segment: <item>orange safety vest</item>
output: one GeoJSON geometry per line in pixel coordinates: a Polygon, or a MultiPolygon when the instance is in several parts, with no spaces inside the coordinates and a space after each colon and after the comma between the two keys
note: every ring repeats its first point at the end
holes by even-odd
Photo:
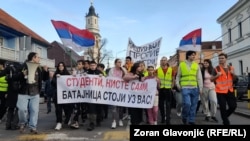
{"type": "Polygon", "coordinates": [[[220,69],[219,71],[216,67],[215,69],[217,73],[219,72],[223,73],[214,81],[216,82],[215,91],[218,93],[227,94],[229,89],[230,93],[231,92],[235,91],[233,89],[233,78],[230,72],[229,72],[231,68],[232,70],[232,66],[230,66],[229,70],[228,68],[228,72],[227,74],[224,70],[224,67],[223,69],[220,65],[219,67],[220,69]]]}

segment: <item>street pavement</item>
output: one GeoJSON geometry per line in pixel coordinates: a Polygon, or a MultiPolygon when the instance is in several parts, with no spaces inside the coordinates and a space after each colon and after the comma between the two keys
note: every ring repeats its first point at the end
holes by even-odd
{"type": "Polygon", "coordinates": [[[248,103],[248,101],[238,101],[237,104],[237,109],[235,110],[235,114],[237,114],[245,117],[250,118],[250,98],[248,103]]]}
{"type": "MultiPolygon", "coordinates": [[[[45,141],[43,140],[52,141],[71,141],[69,140],[76,141],[129,141],[129,129],[128,120],[124,120],[124,127],[118,127],[115,129],[111,129],[111,115],[110,113],[108,119],[104,119],[100,127],[96,127],[93,131],[86,131],[87,125],[85,124],[81,124],[80,129],[72,129],[66,125],[59,131],[54,130],[56,124],[55,119],[54,107],[51,113],[47,114],[46,104],[40,104],[40,108],[38,126],[39,135],[31,135],[27,129],[24,134],[20,134],[18,130],[11,131],[9,130],[5,130],[5,124],[3,123],[0,124],[0,140],[7,141],[45,141]]],[[[238,102],[238,106],[235,113],[232,117],[231,124],[234,125],[243,125],[250,124],[249,120],[250,114],[250,109],[247,108],[248,104],[245,100],[244,102],[238,102]]],[[[201,107],[197,114],[196,121],[196,125],[223,125],[220,117],[219,110],[217,112],[217,117],[219,121],[218,123],[211,121],[208,122],[204,120],[205,116],[201,113],[201,107]]],[[[181,118],[176,115],[175,109],[172,109],[171,120],[171,125],[178,125],[182,124],[181,118]]]]}

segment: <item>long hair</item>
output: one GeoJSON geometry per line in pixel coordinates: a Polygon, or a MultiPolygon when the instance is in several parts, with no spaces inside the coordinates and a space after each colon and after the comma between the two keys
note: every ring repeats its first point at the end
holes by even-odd
{"type": "Polygon", "coordinates": [[[54,75],[58,74],[65,75],[69,75],[70,74],[66,67],[64,62],[59,62],[56,68],[56,70],[54,74],[54,75]],[[64,67],[65,68],[61,71],[59,68],[59,67],[61,63],[64,67]]]}
{"type": "MultiPolygon", "coordinates": [[[[120,69],[122,72],[122,78],[124,76],[126,72],[125,71],[121,66],[120,69]]],[[[117,59],[116,58],[114,62],[115,64],[119,61],[120,61],[122,60],[118,58],[117,59]]]]}
{"type": "Polygon", "coordinates": [[[137,61],[139,62],[135,62],[131,68],[130,72],[134,74],[138,73],[136,71],[138,67],[140,67],[141,62],[137,61]]]}
{"type": "MultiPolygon", "coordinates": [[[[212,63],[210,59],[204,59],[204,62],[207,62],[209,65],[207,69],[208,73],[211,75],[212,75],[214,68],[213,70],[213,66],[212,63]]],[[[206,69],[203,64],[203,68],[202,66],[201,71],[203,80],[204,82],[205,74],[205,69],[206,69]]]]}
{"type": "MultiPolygon", "coordinates": [[[[209,65],[207,69],[209,74],[212,74],[213,70],[213,66],[211,60],[209,59],[204,59],[204,62],[207,62],[209,65]]],[[[203,69],[206,69],[204,67],[203,65],[203,69]]]]}
{"type": "Polygon", "coordinates": [[[140,61],[138,61],[134,63],[132,67],[130,72],[134,74],[137,74],[139,77],[139,81],[141,81],[141,78],[145,75],[141,72],[138,73],[136,72],[138,67],[140,67],[140,64],[143,62],[140,61]]]}

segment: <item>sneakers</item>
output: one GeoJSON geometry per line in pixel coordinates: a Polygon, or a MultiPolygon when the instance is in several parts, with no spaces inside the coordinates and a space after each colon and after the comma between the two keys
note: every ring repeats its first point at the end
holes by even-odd
{"type": "Polygon", "coordinates": [[[111,128],[114,129],[116,128],[116,123],[115,119],[112,123],[111,128]]]}
{"type": "Polygon", "coordinates": [[[157,121],[154,121],[154,125],[157,125],[157,121]]]}
{"type": "Polygon", "coordinates": [[[47,112],[48,115],[51,111],[51,109],[48,109],[47,112]]]}
{"type": "Polygon", "coordinates": [[[187,120],[186,119],[182,119],[182,121],[183,125],[187,125],[187,120]]]}
{"type": "Polygon", "coordinates": [[[189,122],[189,125],[197,125],[193,122],[189,122]]]}
{"type": "Polygon", "coordinates": [[[74,129],[79,129],[79,125],[77,121],[74,122],[74,123],[69,126],[74,129]]]}
{"type": "Polygon", "coordinates": [[[20,131],[20,133],[24,133],[25,129],[25,126],[24,125],[20,125],[19,133],[20,131]]]}
{"type": "Polygon", "coordinates": [[[38,134],[38,131],[35,129],[30,129],[30,133],[33,134],[38,134]]]}
{"type": "Polygon", "coordinates": [[[57,123],[56,128],[55,126],[55,130],[61,130],[62,126],[62,123],[57,123]]]}
{"type": "Polygon", "coordinates": [[[119,126],[123,127],[121,126],[123,126],[123,121],[121,120],[119,120],[119,126]]]}
{"type": "Polygon", "coordinates": [[[216,122],[218,122],[218,121],[216,117],[212,117],[210,118],[216,122]]]}
{"type": "Polygon", "coordinates": [[[209,121],[210,119],[209,115],[208,117],[207,115],[205,118],[206,121],[209,121]]]}
{"type": "Polygon", "coordinates": [[[89,125],[90,126],[86,129],[89,131],[90,131],[94,130],[95,126],[94,123],[91,122],[89,125]]]}

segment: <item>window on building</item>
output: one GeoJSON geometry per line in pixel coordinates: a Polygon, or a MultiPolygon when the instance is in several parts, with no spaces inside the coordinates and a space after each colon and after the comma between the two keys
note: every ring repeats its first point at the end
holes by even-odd
{"type": "Polygon", "coordinates": [[[90,19],[88,19],[88,24],[90,24],[90,19]]]}
{"type": "Polygon", "coordinates": [[[238,30],[239,38],[242,38],[242,22],[239,22],[238,25],[238,30]]]}
{"type": "Polygon", "coordinates": [[[241,59],[239,62],[239,71],[240,75],[243,75],[243,63],[241,59]]]}
{"type": "Polygon", "coordinates": [[[232,41],[231,32],[231,28],[229,28],[228,31],[228,42],[231,43],[232,41]]]}
{"type": "Polygon", "coordinates": [[[0,37],[0,46],[3,46],[3,37],[0,37]]]}

